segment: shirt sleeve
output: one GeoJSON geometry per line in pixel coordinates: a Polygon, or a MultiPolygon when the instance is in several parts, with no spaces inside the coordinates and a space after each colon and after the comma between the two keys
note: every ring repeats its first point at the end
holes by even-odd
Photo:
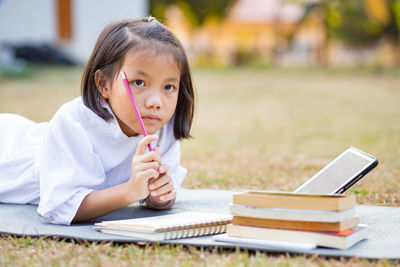
{"type": "Polygon", "coordinates": [[[169,123],[163,127],[165,127],[164,132],[160,145],[162,149],[162,159],[163,163],[168,165],[169,169],[168,173],[169,173],[172,179],[175,191],[177,192],[181,189],[181,185],[188,171],[180,165],[180,156],[181,158],[180,149],[180,141],[175,138],[173,131],[173,123],[169,123]]]}
{"type": "Polygon", "coordinates": [[[40,200],[38,210],[40,214],[52,223],[69,225],[74,217],[83,199],[92,191],[100,189],[104,182],[105,176],[104,170],[99,157],[93,150],[92,144],[83,126],[66,115],[57,116],[57,113],[50,123],[49,130],[43,141],[43,147],[41,152],[40,169],[40,200]]]}

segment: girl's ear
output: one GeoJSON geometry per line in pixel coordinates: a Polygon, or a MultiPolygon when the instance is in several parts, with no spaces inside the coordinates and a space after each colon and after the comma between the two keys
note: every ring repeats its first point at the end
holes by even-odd
{"type": "Polygon", "coordinates": [[[110,89],[107,85],[107,81],[105,76],[103,72],[101,70],[97,70],[95,73],[95,83],[97,88],[103,97],[104,99],[108,99],[110,95],[110,89]]]}

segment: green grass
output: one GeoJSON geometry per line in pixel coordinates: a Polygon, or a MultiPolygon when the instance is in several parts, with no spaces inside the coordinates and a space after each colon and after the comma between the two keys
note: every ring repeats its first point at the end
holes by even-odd
{"type": "MultiPolygon", "coordinates": [[[[245,189],[293,190],[327,163],[349,146],[354,146],[379,158],[379,166],[349,191],[356,195],[359,204],[400,206],[400,159],[400,74],[398,70],[387,71],[311,68],[306,69],[254,68],[234,69],[195,69],[193,75],[198,94],[198,103],[192,133],[195,139],[182,141],[182,165],[188,169],[188,174],[182,186],[188,188],[245,189]]],[[[343,266],[396,265],[400,262],[370,261],[355,259],[328,259],[316,256],[286,255],[231,250],[205,250],[189,247],[159,246],[155,245],[141,246],[131,244],[89,243],[48,238],[17,238],[4,235],[0,237],[0,265],[25,266],[60,265],[117,265],[204,266],[208,265],[233,266],[343,266]]],[[[39,70],[24,78],[0,78],[0,112],[18,113],[36,121],[48,121],[61,104],[79,95],[81,69],[52,68],[39,70]]]]}

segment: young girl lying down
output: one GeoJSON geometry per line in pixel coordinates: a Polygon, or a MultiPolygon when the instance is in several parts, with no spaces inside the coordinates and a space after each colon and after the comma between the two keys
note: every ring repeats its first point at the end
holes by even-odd
{"type": "Polygon", "coordinates": [[[0,113],[0,202],[38,204],[38,212],[52,223],[68,225],[72,222],[83,221],[104,215],[137,201],[145,201],[148,207],[155,209],[168,209],[174,204],[176,193],[186,174],[186,170],[180,166],[180,139],[189,138],[194,109],[194,93],[188,61],[182,46],[174,35],[154,18],[149,17],[139,20],[125,20],[107,26],[100,35],[83,74],[81,89],[81,96],[63,105],[56,113],[50,122],[36,123],[18,115],[0,113]],[[127,91],[120,74],[122,70],[126,75],[143,122],[149,135],[144,138],[127,91]],[[152,151],[147,150],[148,143],[156,148],[152,151]]]}

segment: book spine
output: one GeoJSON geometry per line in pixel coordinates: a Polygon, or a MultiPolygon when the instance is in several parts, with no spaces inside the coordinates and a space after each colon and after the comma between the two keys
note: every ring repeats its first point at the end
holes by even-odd
{"type": "Polygon", "coordinates": [[[242,193],[238,193],[233,195],[233,203],[248,206],[267,208],[277,208],[294,209],[317,210],[323,210],[338,211],[348,209],[354,207],[356,203],[354,196],[338,197],[313,197],[283,196],[267,195],[242,193]]]}
{"type": "Polygon", "coordinates": [[[351,219],[340,222],[329,222],[307,221],[300,221],[280,220],[266,219],[254,218],[248,217],[234,216],[232,222],[233,225],[238,225],[259,227],[283,229],[300,230],[328,231],[341,231],[357,226],[359,222],[359,218],[355,217],[351,219]]]}
{"type": "Polygon", "coordinates": [[[265,219],[279,220],[302,221],[334,222],[337,222],[352,219],[355,215],[355,210],[354,208],[342,211],[332,211],[310,210],[279,209],[271,208],[265,208],[246,206],[234,204],[230,204],[230,210],[231,214],[235,216],[247,217],[265,219]]]}

